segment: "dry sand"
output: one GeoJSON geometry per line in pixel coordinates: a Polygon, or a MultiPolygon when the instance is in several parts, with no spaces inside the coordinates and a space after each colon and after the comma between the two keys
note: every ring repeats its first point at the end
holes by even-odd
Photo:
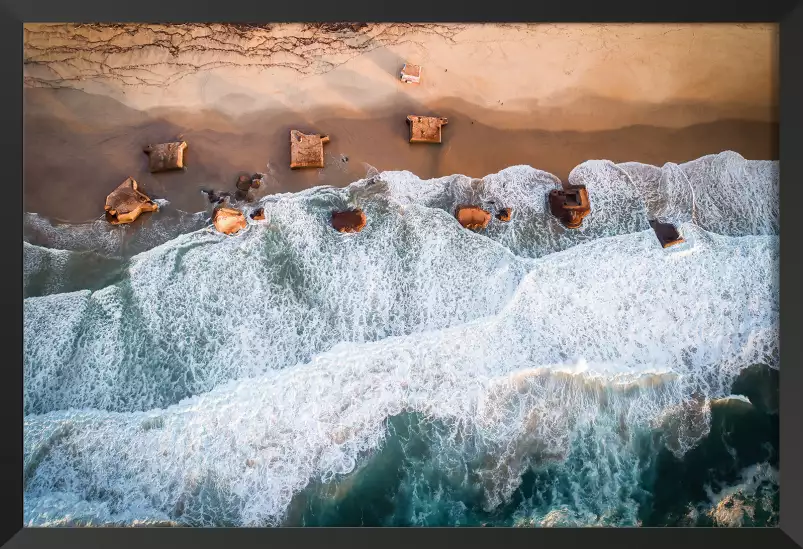
{"type": "Polygon", "coordinates": [[[460,173],[478,178],[511,165],[528,164],[564,178],[575,165],[590,158],[659,164],[684,161],[730,149],[752,159],[777,159],[777,25],[692,24],[554,25],[375,24],[342,28],[313,25],[279,25],[268,28],[227,25],[31,25],[25,25],[25,210],[75,222],[99,217],[106,194],[128,176],[134,176],[145,191],[189,212],[205,208],[201,187],[232,191],[239,172],[269,172],[271,182],[260,193],[298,190],[318,184],[344,185],[365,175],[368,168],[411,171],[424,178],[460,173]],[[289,129],[330,134],[325,170],[289,171],[289,129]],[[180,134],[189,144],[186,172],[149,175],[142,145],[176,139],[180,134]],[[408,144],[407,114],[448,116],[441,146],[408,144]],[[402,85],[397,75],[404,61],[424,65],[421,85],[402,85]]]}

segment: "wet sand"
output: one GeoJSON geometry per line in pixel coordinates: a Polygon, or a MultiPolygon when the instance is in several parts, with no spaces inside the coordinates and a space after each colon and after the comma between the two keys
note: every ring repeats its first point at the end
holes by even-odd
{"type": "MultiPolygon", "coordinates": [[[[127,177],[132,175],[152,198],[167,198],[172,206],[189,212],[203,210],[206,203],[201,188],[232,191],[239,172],[267,172],[269,183],[258,190],[257,197],[272,192],[294,192],[316,185],[344,186],[365,176],[370,166],[380,170],[408,170],[425,179],[458,173],[478,178],[513,165],[528,164],[565,179],[573,167],[589,158],[650,163],[681,162],[729,149],[753,159],[777,159],[777,124],[742,120],[725,120],[678,129],[644,125],[594,132],[527,130],[501,130],[478,122],[469,105],[453,103],[436,111],[449,119],[441,145],[409,144],[405,106],[365,114],[364,118],[337,117],[330,113],[304,113],[308,121],[299,125],[297,113],[260,113],[241,123],[218,113],[179,116],[172,122],[168,112],[157,118],[137,119],[137,112],[103,97],[86,102],[86,111],[72,110],[84,122],[79,125],[54,116],[25,115],[25,210],[68,221],[83,221],[99,217],[106,194],[127,177]],[[323,170],[289,170],[289,132],[292,128],[329,134],[332,141],[325,146],[326,166],[323,170]],[[149,174],[143,144],[173,140],[180,134],[188,143],[186,171],[149,174]],[[104,116],[127,121],[119,126],[96,127],[92,122],[100,100],[110,102],[104,108],[104,116]],[[204,128],[214,116],[213,128],[204,128]]],[[[36,95],[84,94],[73,90],[26,90],[26,101],[33,102],[36,95]]]]}
{"type": "MultiPolygon", "coordinates": [[[[47,26],[26,27],[26,76],[24,127],[24,210],[67,221],[98,219],[107,193],[131,175],[152,198],[167,198],[173,207],[194,213],[207,207],[201,188],[231,191],[240,172],[267,172],[269,182],[256,193],[293,192],[317,185],[342,186],[365,176],[368,170],[409,170],[423,179],[454,174],[482,177],[512,165],[527,164],[565,178],[574,166],[590,158],[651,163],[681,162],[731,149],[750,159],[778,159],[776,75],[771,26],[707,25],[669,26],[664,35],[658,25],[563,26],[556,32],[491,25],[467,26],[447,39],[440,33],[423,34],[412,25],[382,43],[379,31],[371,30],[374,49],[351,51],[348,60],[322,71],[313,62],[308,72],[282,67],[254,67],[246,54],[221,68],[199,69],[171,82],[125,83],[116,70],[91,72],[97,48],[69,42],[80,31],[59,26],[56,40],[47,26]],[[324,170],[289,170],[289,130],[330,134],[324,170]],[[180,136],[189,143],[185,172],[149,174],[143,145],[173,140],[180,136]],[[447,116],[441,145],[409,144],[407,114],[447,116]],[[417,58],[426,57],[421,86],[401,84],[396,74],[403,61],[417,58]],[[652,47],[662,52],[652,66],[638,56],[652,47]],[[743,60],[724,55],[738,43],[743,60]],[[551,56],[549,66],[536,63],[545,48],[551,56]],[[703,44],[705,51],[691,54],[693,43],[703,44]],[[82,61],[63,59],[66,50],[82,61]],[[484,65],[473,64],[480,49],[484,65]],[[86,79],[71,79],[70,70],[86,79]],[[697,66],[681,66],[693,58],[697,66]]],[[[138,67],[166,46],[153,39],[150,49],[132,49],[118,65],[138,67]]],[[[304,47],[353,41],[365,30],[311,36],[304,47]]],[[[172,60],[153,62],[166,77],[184,70],[180,43],[172,60]]],[[[119,49],[120,37],[111,26],[92,39],[119,49]]],[[[197,65],[226,57],[208,49],[192,58],[197,65]]],[[[342,50],[314,55],[317,64],[344,54],[342,50]]],[[[278,30],[242,32],[251,39],[263,32],[282,34],[278,30]]]]}

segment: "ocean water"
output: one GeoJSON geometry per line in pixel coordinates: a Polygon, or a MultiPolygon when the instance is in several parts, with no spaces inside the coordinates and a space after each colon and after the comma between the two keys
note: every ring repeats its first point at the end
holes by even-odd
{"type": "Polygon", "coordinates": [[[24,518],[27,525],[326,526],[484,526],[778,525],[778,165],[725,152],[676,166],[588,161],[573,169],[568,181],[587,185],[593,210],[580,230],[567,231],[549,214],[545,195],[561,182],[549,173],[518,165],[478,180],[459,175],[424,181],[409,172],[376,173],[343,189],[324,187],[263,198],[267,219],[229,238],[211,229],[210,212],[180,212],[166,203],[135,226],[113,227],[101,221],[70,226],[27,213],[24,230],[24,518]],[[460,203],[513,208],[513,219],[477,233],[460,228],[451,212],[460,203]],[[360,234],[340,235],[327,224],[332,208],[363,207],[369,222],[360,234]],[[687,242],[663,250],[648,223],[653,219],[676,224],[687,242]]]}

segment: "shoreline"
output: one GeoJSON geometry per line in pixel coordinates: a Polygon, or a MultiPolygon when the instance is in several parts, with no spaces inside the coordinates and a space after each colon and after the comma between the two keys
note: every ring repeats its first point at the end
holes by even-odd
{"type": "Polygon", "coordinates": [[[257,198],[269,193],[294,192],[320,185],[343,187],[366,176],[370,167],[380,171],[408,170],[423,180],[457,174],[480,178],[514,165],[526,165],[552,173],[564,181],[572,169],[586,160],[604,159],[616,162],[638,162],[659,166],[668,162],[681,163],[730,149],[751,160],[778,160],[777,123],[746,120],[721,120],[678,129],[646,125],[591,132],[499,129],[478,122],[477,107],[467,104],[424,111],[448,117],[441,145],[409,144],[406,114],[411,110],[407,105],[393,106],[357,117],[328,112],[268,112],[250,117],[246,124],[216,111],[192,113],[162,109],[158,115],[131,110],[107,97],[85,97],[84,92],[69,90],[25,90],[26,108],[24,167],[25,172],[24,211],[72,222],[83,222],[100,217],[106,195],[130,175],[151,198],[167,198],[175,208],[196,212],[207,207],[201,189],[232,191],[239,173],[266,172],[268,181],[256,194],[257,198]],[[289,166],[289,130],[326,133],[332,139],[324,148],[326,163],[325,169],[291,170],[289,166]],[[187,170],[150,174],[142,145],[175,140],[180,135],[189,144],[186,155],[187,170]],[[71,116],[53,114],[57,108],[36,104],[64,96],[71,116]],[[95,123],[92,115],[100,110],[103,114],[95,123]]]}
{"type": "Polygon", "coordinates": [[[423,179],[459,174],[479,178],[522,163],[564,178],[577,164],[594,159],[653,164],[680,163],[731,149],[750,160],[778,160],[777,25],[577,24],[410,24],[238,26],[234,25],[29,24],[25,28],[24,151],[24,210],[52,218],[81,222],[101,216],[106,195],[129,176],[152,198],[163,198],[186,212],[205,208],[202,188],[231,192],[239,173],[268,173],[269,184],[258,192],[294,192],[321,184],[341,187],[364,177],[369,169],[410,171],[423,179]],[[289,168],[289,130],[328,134],[325,169],[293,170],[289,168]],[[150,174],[142,146],[179,138],[187,142],[187,172],[150,174]],[[406,118],[408,114],[447,117],[441,145],[409,144],[406,118]],[[397,75],[404,61],[423,65],[422,84],[402,84],[397,75]]]}
{"type": "Polygon", "coordinates": [[[777,62],[771,52],[774,25],[458,25],[426,24],[204,25],[25,25],[23,289],[24,295],[24,522],[41,526],[443,526],[769,526],[778,524],[778,161],[777,62]],[[200,189],[234,192],[239,173],[266,173],[251,205],[236,200],[246,226],[232,238],[208,214],[213,207],[200,189]],[[120,226],[104,220],[104,197],[130,176],[161,208],[120,226]],[[290,170],[290,130],[329,135],[323,169],[290,170]],[[186,140],[187,170],[151,174],[143,145],[186,140]],[[447,117],[442,144],[409,144],[408,114],[447,117]],[[421,86],[400,84],[397,72],[404,60],[425,66],[421,86]],[[578,197],[551,193],[570,181],[587,187],[578,197]],[[339,212],[362,207],[357,222],[338,224],[339,212]],[[342,191],[373,169],[389,173],[342,191]],[[461,205],[486,209],[467,224],[461,205]],[[595,212],[579,231],[570,229],[591,205],[595,212]],[[361,236],[336,233],[360,225],[361,236]]]}

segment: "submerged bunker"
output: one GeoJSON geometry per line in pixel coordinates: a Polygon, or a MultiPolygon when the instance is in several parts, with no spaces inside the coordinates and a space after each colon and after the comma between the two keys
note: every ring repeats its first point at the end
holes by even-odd
{"type": "Polygon", "coordinates": [[[584,185],[570,185],[563,189],[555,189],[550,192],[548,197],[550,210],[552,215],[559,219],[564,226],[568,228],[573,229],[580,227],[584,218],[591,212],[590,205],[587,189],[584,185]]]}
{"type": "Polygon", "coordinates": [[[672,223],[663,223],[656,220],[650,220],[649,222],[663,248],[667,248],[686,241],[682,236],[677,228],[672,223]]]}
{"type": "Polygon", "coordinates": [[[130,176],[106,197],[105,210],[109,222],[113,224],[121,224],[130,223],[137,219],[141,213],[154,211],[158,210],[158,205],[154,202],[145,194],[138,190],[138,183],[130,176]]]}
{"type": "Polygon", "coordinates": [[[465,228],[473,230],[480,229],[484,229],[489,224],[491,217],[491,213],[477,206],[465,205],[459,205],[456,209],[454,214],[459,223],[465,228]]]}
{"type": "Polygon", "coordinates": [[[512,216],[512,209],[508,207],[502,208],[497,212],[496,217],[499,220],[503,222],[509,222],[512,216]]]}
{"type": "Polygon", "coordinates": [[[354,233],[359,232],[365,227],[367,220],[365,213],[360,209],[353,209],[349,210],[332,212],[331,221],[333,228],[342,233],[354,233]]]}
{"type": "Polygon", "coordinates": [[[233,208],[223,207],[218,207],[214,210],[212,218],[215,228],[220,232],[227,235],[231,235],[236,233],[243,229],[248,225],[244,214],[239,210],[233,208]]]}

